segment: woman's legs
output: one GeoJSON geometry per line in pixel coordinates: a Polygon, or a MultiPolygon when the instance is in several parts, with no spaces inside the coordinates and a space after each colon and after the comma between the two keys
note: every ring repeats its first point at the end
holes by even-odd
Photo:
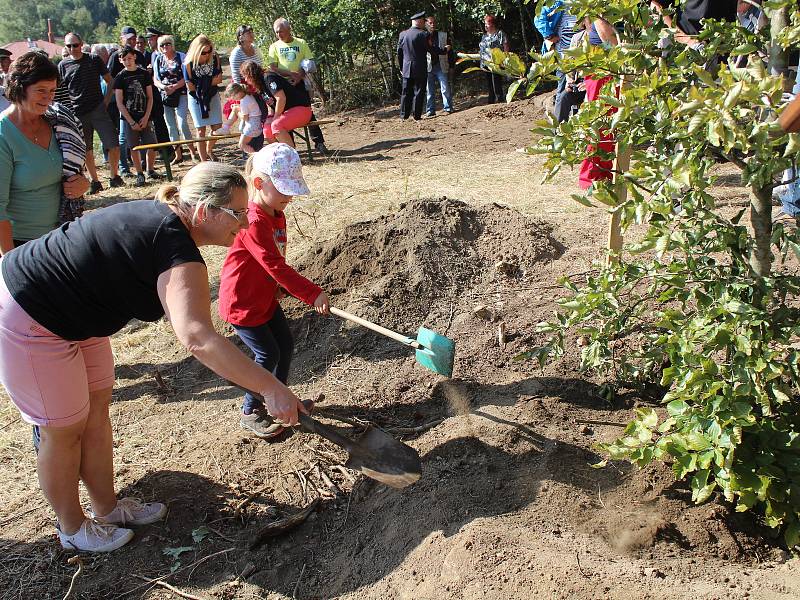
{"type": "MultiPolygon", "coordinates": [[[[216,140],[211,140],[207,142],[207,153],[212,160],[216,159],[213,153],[213,149],[216,143],[216,140]]],[[[216,131],[222,127],[221,123],[210,126],[212,136],[216,131]]]]}
{"type": "MultiPolygon", "coordinates": [[[[185,140],[192,139],[192,133],[189,125],[188,112],[188,95],[182,95],[176,110],[177,122],[180,131],[181,139],[185,140]]],[[[197,160],[198,152],[194,144],[188,144],[187,146],[193,160],[197,160]]]]}
{"type": "MultiPolygon", "coordinates": [[[[201,161],[205,161],[209,160],[208,150],[209,151],[208,146],[209,142],[201,141],[197,143],[198,147],[199,156],[201,161]]],[[[200,138],[206,137],[206,126],[202,126],[197,128],[198,136],[200,138]]]]}
{"type": "Polygon", "coordinates": [[[79,502],[78,489],[79,474],[81,469],[82,437],[87,421],[85,419],[77,423],[63,427],[40,426],[41,439],[37,459],[37,470],[40,486],[48,502],[56,513],[61,531],[69,536],[78,531],[86,517],[79,502]]]}
{"type": "Polygon", "coordinates": [[[95,515],[106,515],[114,509],[117,503],[113,480],[113,446],[112,431],[109,415],[109,407],[112,395],[111,387],[90,393],[90,411],[81,440],[82,451],[80,466],[80,476],[86,487],[92,504],[92,510],[95,515]]]}

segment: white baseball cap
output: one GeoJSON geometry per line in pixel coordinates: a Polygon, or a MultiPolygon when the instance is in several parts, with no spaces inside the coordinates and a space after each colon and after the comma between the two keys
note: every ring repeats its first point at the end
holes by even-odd
{"type": "Polygon", "coordinates": [[[300,157],[295,149],[284,143],[270,143],[253,155],[253,169],[258,172],[269,177],[275,187],[280,193],[293,196],[298,195],[309,195],[310,191],[302,175],[302,165],[300,157]]]}

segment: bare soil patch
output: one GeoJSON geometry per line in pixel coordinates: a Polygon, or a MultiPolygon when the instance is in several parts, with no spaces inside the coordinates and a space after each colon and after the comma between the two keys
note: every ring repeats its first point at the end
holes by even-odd
{"type": "MultiPolygon", "coordinates": [[[[578,373],[580,347],[571,345],[566,358],[543,369],[517,357],[542,341],[534,324],[551,316],[561,292],[557,277],[588,273],[605,240],[606,212],[579,207],[568,197],[576,188],[568,172],[556,184],[541,184],[541,160],[515,151],[530,142],[529,128],[546,103],[539,99],[502,106],[476,106],[419,123],[400,123],[394,109],[338,116],[340,125],[325,128],[334,157],[305,166],[312,194],[290,208],[289,261],[332,293],[336,305],[411,335],[422,324],[455,339],[458,348],[454,378],[448,381],[419,367],[405,347],[333,318],[320,318],[295,301],[284,302],[297,340],[291,383],[305,398],[324,391],[320,414],[329,423],[371,421],[409,442],[423,457],[423,477],[416,485],[397,491],[339,469],[345,453],[314,436],[296,433],[270,445],[247,437],[238,425],[239,393],[200,365],[178,345],[167,323],[132,323],[113,339],[118,378],[112,407],[117,482],[122,493],[169,502],[167,521],[143,528],[127,548],[111,555],[85,558],[85,570],[76,583],[78,598],[172,598],[172,593],[133,576],[162,577],[176,587],[204,598],[502,599],[555,598],[800,598],[797,561],[788,557],[750,515],[733,513],[719,498],[698,507],[663,465],[637,470],[622,462],[594,470],[599,458],[591,446],[620,432],[614,425],[586,425],[587,420],[623,423],[645,399],[630,395],[609,404],[598,396],[598,380],[578,373]],[[252,552],[246,547],[258,527],[301,509],[321,493],[323,506],[300,527],[252,552]],[[506,327],[505,344],[497,340],[500,322],[506,327]]],[[[51,516],[38,490],[29,431],[5,398],[0,406],[0,598],[63,598],[74,570],[54,539],[51,516]]],[[[154,189],[103,192],[97,206],[151,194],[154,189]]],[[[225,250],[204,249],[214,287],[225,250]]],[[[720,194],[730,198],[744,193],[730,177],[720,194]]]]}

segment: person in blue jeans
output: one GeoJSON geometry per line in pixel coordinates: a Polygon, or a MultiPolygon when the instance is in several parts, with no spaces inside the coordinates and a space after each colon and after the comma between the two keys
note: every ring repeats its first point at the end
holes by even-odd
{"type": "MultiPolygon", "coordinates": [[[[571,40],[577,23],[577,18],[570,14],[562,1],[557,1],[544,6],[534,21],[534,25],[544,38],[544,42],[541,50],[542,54],[552,50],[556,51],[560,55],[570,47],[571,40]]],[[[581,97],[567,88],[567,74],[557,70],[558,83],[555,95],[553,112],[558,122],[566,122],[574,110],[574,102],[581,97]]]]}
{"type": "Polygon", "coordinates": [[[436,21],[434,16],[427,16],[426,21],[426,27],[436,47],[447,50],[444,54],[436,55],[428,54],[427,58],[428,66],[426,116],[431,117],[435,116],[436,86],[440,87],[444,112],[450,115],[453,111],[452,98],[449,76],[450,67],[448,59],[448,55],[451,47],[447,42],[447,33],[436,30],[436,21]]]}

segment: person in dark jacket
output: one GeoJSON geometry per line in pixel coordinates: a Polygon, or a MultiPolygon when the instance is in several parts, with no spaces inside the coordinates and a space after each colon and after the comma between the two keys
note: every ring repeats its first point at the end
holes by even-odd
{"type": "Polygon", "coordinates": [[[397,49],[397,56],[401,69],[402,85],[400,108],[401,119],[406,120],[413,113],[413,118],[417,121],[421,119],[426,96],[427,84],[427,57],[428,53],[434,54],[438,59],[438,55],[447,52],[433,45],[431,37],[425,28],[425,12],[419,12],[411,17],[412,26],[400,34],[397,49]]]}

